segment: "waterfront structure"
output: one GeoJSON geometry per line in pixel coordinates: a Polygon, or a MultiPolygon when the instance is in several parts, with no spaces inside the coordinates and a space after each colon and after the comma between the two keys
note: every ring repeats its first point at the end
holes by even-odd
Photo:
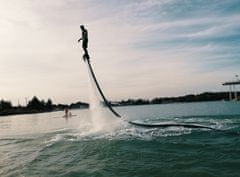
{"type": "Polygon", "coordinates": [[[240,85],[240,81],[238,77],[238,75],[234,76],[236,77],[236,80],[235,81],[231,81],[225,82],[221,85],[225,86],[229,86],[229,99],[230,101],[235,100],[240,100],[238,96],[237,85],[240,85]]]}

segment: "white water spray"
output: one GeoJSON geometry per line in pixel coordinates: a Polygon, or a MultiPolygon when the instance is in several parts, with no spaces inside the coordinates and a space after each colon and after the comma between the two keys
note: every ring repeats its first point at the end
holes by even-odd
{"type": "Polygon", "coordinates": [[[87,71],[88,69],[89,79],[89,95],[90,113],[92,125],[92,131],[95,132],[107,132],[115,130],[121,123],[122,121],[113,117],[113,115],[107,109],[104,105],[104,101],[102,100],[101,96],[98,91],[95,83],[91,74],[90,68],[88,66],[86,62],[87,71]]]}

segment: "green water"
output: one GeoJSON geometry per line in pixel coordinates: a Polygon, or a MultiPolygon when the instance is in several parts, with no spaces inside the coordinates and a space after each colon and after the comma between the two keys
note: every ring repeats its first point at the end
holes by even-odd
{"type": "MultiPolygon", "coordinates": [[[[63,112],[57,112],[38,114],[0,117],[0,177],[15,177],[19,176],[30,177],[59,177],[64,176],[69,177],[90,176],[143,177],[209,177],[213,176],[218,177],[236,177],[240,176],[240,137],[219,132],[203,129],[193,129],[177,127],[158,129],[146,129],[133,127],[124,123],[116,127],[110,131],[91,131],[91,122],[88,110],[73,110],[74,117],[67,119],[63,118],[63,112]]],[[[173,104],[159,105],[137,106],[121,107],[115,108],[125,117],[132,120],[147,122],[174,122],[199,124],[221,129],[233,131],[240,131],[240,102],[205,102],[203,103],[173,104]]]]}

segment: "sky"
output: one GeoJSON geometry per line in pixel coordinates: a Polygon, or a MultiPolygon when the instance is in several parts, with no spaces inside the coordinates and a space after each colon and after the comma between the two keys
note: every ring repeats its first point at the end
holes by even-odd
{"type": "Polygon", "coordinates": [[[77,41],[81,36],[79,25],[84,24],[89,34],[89,51],[92,63],[99,81],[107,97],[111,100],[118,100],[132,98],[149,98],[169,96],[178,96],[188,94],[195,94],[208,91],[224,91],[228,90],[220,84],[226,81],[233,80],[236,74],[240,74],[240,0],[234,0],[139,0],[17,0],[0,0],[0,98],[24,105],[26,99],[30,99],[35,95],[42,99],[51,98],[54,103],[70,103],[78,101],[88,101],[89,90],[88,85],[88,74],[84,63],[81,58],[83,52],[80,45],[77,41]]]}

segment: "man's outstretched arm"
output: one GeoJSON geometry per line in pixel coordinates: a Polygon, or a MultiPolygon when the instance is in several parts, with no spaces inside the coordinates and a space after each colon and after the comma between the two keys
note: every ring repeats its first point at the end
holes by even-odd
{"type": "Polygon", "coordinates": [[[79,42],[83,39],[81,38],[77,41],[79,42]]]}

